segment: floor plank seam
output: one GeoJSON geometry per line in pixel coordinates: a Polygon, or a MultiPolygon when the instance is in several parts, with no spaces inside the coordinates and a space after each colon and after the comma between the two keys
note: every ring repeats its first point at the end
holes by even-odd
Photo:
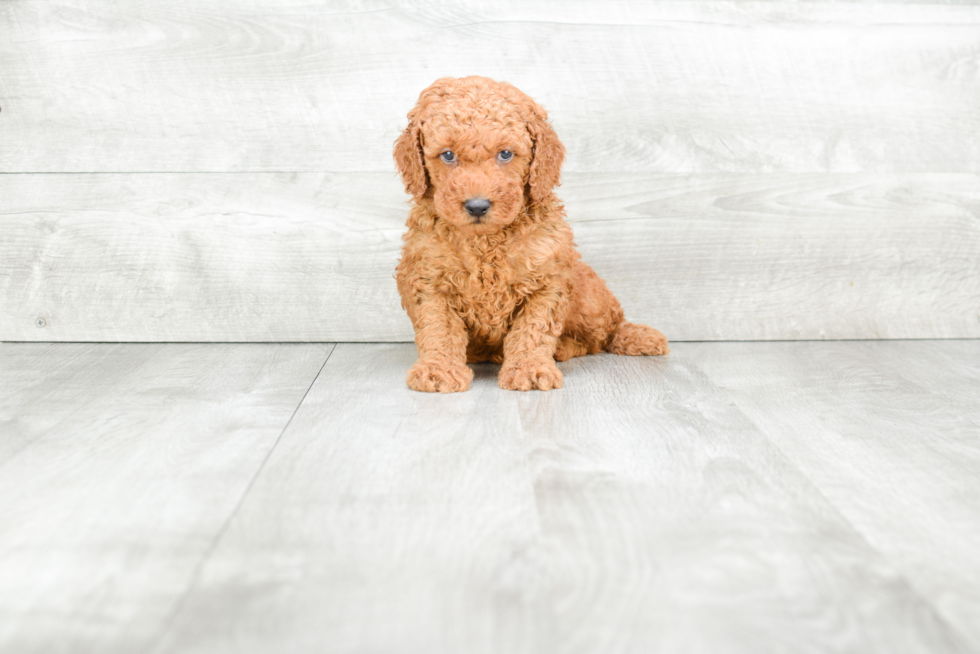
{"type": "Polygon", "coordinates": [[[224,537],[228,529],[244,503],[278,445],[337,347],[335,342],[323,363],[294,409],[292,413],[260,464],[232,510],[214,537],[192,573],[185,589],[180,598],[175,602],[174,607],[168,616],[163,620],[160,628],[156,635],[148,641],[142,652],[148,654],[156,649],[173,626],[183,607],[191,593],[196,586],[202,570],[213,554],[224,537]]]}
{"type": "Polygon", "coordinates": [[[548,536],[542,520],[542,505],[541,494],[538,482],[538,476],[533,459],[533,445],[534,435],[533,430],[528,428],[524,410],[521,405],[521,396],[513,397],[514,406],[517,414],[520,431],[520,440],[522,444],[523,460],[528,473],[528,482],[530,494],[533,501],[534,515],[534,526],[536,537],[531,548],[536,554],[545,551],[548,536]]]}

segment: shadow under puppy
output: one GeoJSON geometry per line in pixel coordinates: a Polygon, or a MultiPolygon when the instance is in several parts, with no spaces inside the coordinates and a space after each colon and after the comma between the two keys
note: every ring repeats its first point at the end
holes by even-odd
{"type": "Polygon", "coordinates": [[[497,382],[504,389],[523,390],[560,388],[564,378],[554,362],[601,351],[630,355],[657,355],[669,352],[666,337],[651,327],[625,322],[621,305],[593,270],[580,260],[561,202],[554,194],[565,152],[542,107],[512,85],[480,77],[442,78],[422,92],[416,106],[408,113],[409,125],[395,142],[394,157],[407,191],[414,199],[396,278],[403,305],[414,326],[419,359],[408,372],[407,385],[414,390],[441,393],[468,390],[474,374],[466,362],[491,361],[502,364],[497,382]]]}

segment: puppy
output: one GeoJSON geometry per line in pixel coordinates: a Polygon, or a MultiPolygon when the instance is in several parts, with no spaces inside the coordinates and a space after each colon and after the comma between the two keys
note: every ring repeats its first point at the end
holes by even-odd
{"type": "Polygon", "coordinates": [[[394,158],[406,189],[413,199],[396,278],[402,304],[414,325],[418,359],[407,375],[407,386],[418,391],[449,393],[468,390],[474,374],[466,362],[490,361],[502,364],[497,380],[501,388],[515,390],[562,388],[563,377],[555,362],[601,351],[627,355],[660,355],[669,352],[666,337],[651,327],[625,322],[620,304],[596,273],[579,259],[561,201],[554,194],[565,152],[542,107],[512,85],[480,77],[442,78],[422,92],[416,105],[408,114],[409,124],[394,144],[394,158]]]}

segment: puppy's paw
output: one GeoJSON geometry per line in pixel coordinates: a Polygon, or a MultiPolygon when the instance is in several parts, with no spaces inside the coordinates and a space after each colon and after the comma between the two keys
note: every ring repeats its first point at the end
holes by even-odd
{"type": "Polygon", "coordinates": [[[469,389],[473,378],[473,370],[462,363],[454,363],[438,360],[419,361],[409,370],[406,379],[407,385],[413,390],[424,392],[432,392],[447,393],[465,391],[469,389]]]}
{"type": "Polygon", "coordinates": [[[611,353],[623,355],[637,356],[646,355],[661,355],[669,353],[668,341],[661,332],[649,326],[624,322],[619,326],[607,345],[606,350],[611,353]]]}
{"type": "Polygon", "coordinates": [[[498,385],[504,389],[526,391],[534,389],[547,390],[561,388],[563,383],[563,375],[552,360],[521,359],[516,361],[510,360],[505,360],[498,377],[498,385]]]}

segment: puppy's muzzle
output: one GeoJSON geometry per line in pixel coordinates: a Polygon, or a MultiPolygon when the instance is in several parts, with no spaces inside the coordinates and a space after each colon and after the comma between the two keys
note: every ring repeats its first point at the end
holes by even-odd
{"type": "Polygon", "coordinates": [[[488,212],[492,204],[489,200],[482,198],[472,198],[463,203],[464,208],[468,214],[479,220],[481,218],[488,212]]]}

